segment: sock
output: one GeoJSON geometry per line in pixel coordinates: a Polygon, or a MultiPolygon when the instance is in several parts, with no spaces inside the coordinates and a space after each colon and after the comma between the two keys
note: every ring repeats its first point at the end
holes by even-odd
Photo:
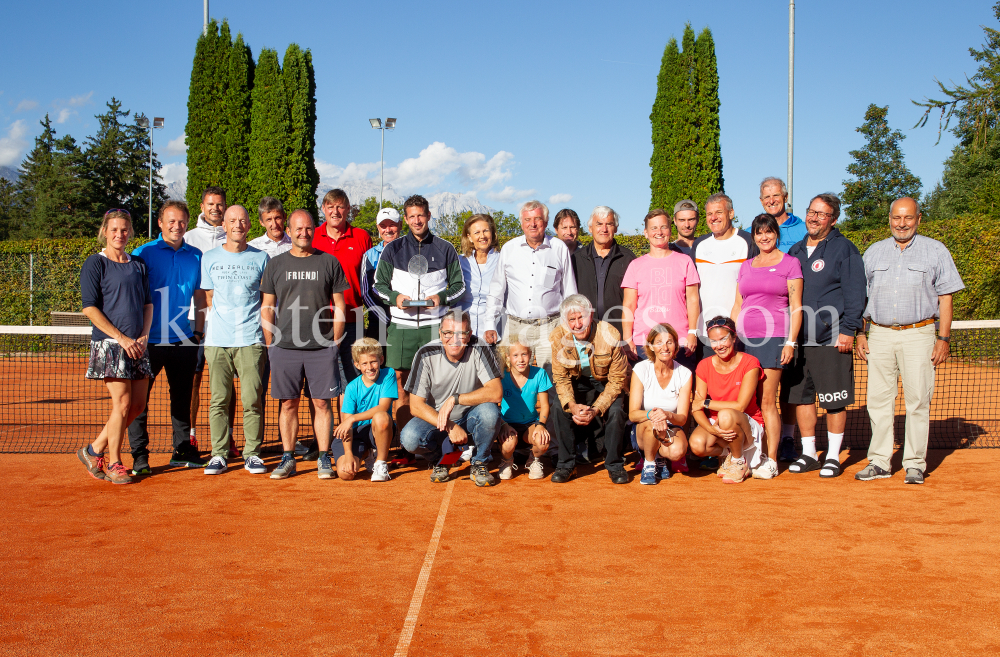
{"type": "Polygon", "coordinates": [[[826,455],[826,459],[833,459],[839,461],[839,454],[842,443],[844,437],[844,433],[836,433],[828,432],[828,442],[829,446],[826,455]]]}
{"type": "Polygon", "coordinates": [[[815,436],[802,436],[801,440],[802,442],[802,456],[809,456],[814,459],[818,458],[815,445],[815,436]]]}
{"type": "Polygon", "coordinates": [[[381,464],[385,465],[386,463],[386,461],[382,460],[376,460],[374,464],[374,467],[378,467],[380,463],[381,464]]]}
{"type": "Polygon", "coordinates": [[[655,469],[656,465],[657,464],[653,461],[645,460],[647,461],[644,461],[643,469],[655,469]]]}
{"type": "Polygon", "coordinates": [[[97,457],[101,455],[97,453],[96,453],[93,448],[92,444],[88,444],[87,448],[87,452],[90,456],[97,457]]]}
{"type": "Polygon", "coordinates": [[[741,456],[740,458],[735,458],[730,461],[733,463],[739,465],[743,465],[745,462],[745,458],[741,456]]]}
{"type": "Polygon", "coordinates": [[[784,422],[781,426],[781,438],[794,438],[794,432],[795,424],[784,424],[784,422]]]}
{"type": "Polygon", "coordinates": [[[193,438],[196,436],[196,429],[192,427],[190,430],[190,437],[193,438]]]}
{"type": "Polygon", "coordinates": [[[283,451],[283,459],[285,458],[289,458],[294,459],[294,450],[290,450],[292,451],[283,451]]]}

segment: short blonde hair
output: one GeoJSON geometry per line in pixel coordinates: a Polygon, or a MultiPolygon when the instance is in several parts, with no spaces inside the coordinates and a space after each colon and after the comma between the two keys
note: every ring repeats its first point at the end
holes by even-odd
{"type": "Polygon", "coordinates": [[[469,236],[472,227],[476,222],[485,221],[488,225],[491,232],[491,241],[489,249],[494,250],[498,248],[498,240],[497,231],[494,219],[490,216],[486,214],[474,214],[465,221],[461,237],[461,251],[463,256],[471,256],[474,252],[475,248],[469,236]]]}
{"type": "Polygon", "coordinates": [[[352,361],[358,362],[361,357],[367,355],[376,356],[381,366],[383,359],[383,352],[381,344],[373,338],[369,337],[364,337],[355,341],[351,346],[351,351],[352,361]]]}
{"type": "Polygon", "coordinates": [[[648,360],[655,362],[656,358],[653,346],[657,338],[666,332],[670,335],[674,342],[674,353],[672,357],[677,355],[679,348],[679,337],[677,332],[670,324],[660,323],[651,328],[647,333],[644,346],[644,350],[648,360]]]}
{"type": "Polygon", "coordinates": [[[510,363],[510,349],[514,346],[522,346],[528,349],[529,355],[529,364],[534,355],[534,351],[531,345],[523,341],[516,335],[512,335],[506,340],[500,343],[497,347],[497,354],[501,365],[505,371],[512,371],[510,363]]]}
{"type": "Polygon", "coordinates": [[[106,212],[103,218],[97,237],[99,243],[103,246],[107,246],[107,238],[105,233],[110,220],[115,219],[124,219],[128,225],[128,237],[129,241],[134,235],[134,232],[130,213],[126,210],[118,209],[111,209],[106,212]]]}

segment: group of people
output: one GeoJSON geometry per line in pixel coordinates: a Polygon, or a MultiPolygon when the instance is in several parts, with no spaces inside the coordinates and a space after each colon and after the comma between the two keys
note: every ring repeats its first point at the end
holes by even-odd
{"type": "Polygon", "coordinates": [[[257,212],[266,234],[249,242],[250,214],[214,186],[204,191],[197,227],[188,231],[188,208],[179,201],[166,202],[159,214],[160,237],[127,254],[132,222],[125,210],[109,210],[100,229],[103,251],[87,259],[80,274],[84,309],[94,326],[87,378],[104,379],[112,398],[112,415],[98,438],[77,453],[93,478],[130,483],[120,452],[127,431],[135,475],[149,472],[145,406],[154,377],[166,369],[173,429],[172,465],[202,467],[207,475],[223,473],[237,454],[251,474],[269,471],[261,459],[264,393],[280,401],[279,431],[284,455],[269,477],[280,480],[296,473],[296,456],[317,458],[318,478],[353,479],[364,465],[372,481],[388,481],[388,454],[396,435],[403,450],[429,461],[432,482],[447,482],[457,459],[470,460],[470,478],[480,487],[515,476],[519,447],[530,479],[544,479],[549,455],[554,484],[572,480],[578,463],[602,458],[612,483],[628,483],[624,457],[630,443],[639,452],[640,483],[651,485],[687,469],[689,452],[728,483],[777,477],[779,460],[789,461],[788,472],[839,477],[847,407],[854,402],[853,353],[868,361],[868,404],[873,434],[867,467],[854,476],[861,481],[889,477],[897,377],[902,377],[907,417],[903,463],[906,483],[923,483],[935,368],[948,358],[953,294],[964,287],[949,253],[941,243],[917,234],[921,213],[914,199],[899,198],[890,209],[891,237],[870,247],[864,256],[836,227],[841,203],[833,193],[811,198],[804,221],[788,212],[785,184],[769,177],[759,185],[762,208],[746,232],[735,227],[732,200],[719,192],[700,207],[690,199],[646,214],[643,229],[650,250],[639,258],[616,239],[620,215],[600,205],[589,216],[590,244],[580,244],[581,220],[571,208],[557,212],[549,235],[549,209],[535,200],[519,209],[522,234],[500,247],[492,216],[475,214],[464,223],[460,250],[432,232],[428,201],[417,194],[405,200],[404,215],[384,207],[377,216],[380,244],[349,222],[351,204],[343,190],[331,190],[322,201],[323,224],[301,208],[287,215],[278,199],[263,198],[257,212]],[[211,458],[205,463],[196,444],[193,405],[206,364],[210,375],[211,458]],[[316,446],[297,444],[300,398],[307,397],[316,446]],[[245,436],[241,455],[232,443],[236,375],[245,436]],[[821,459],[816,447],[817,404],[826,411],[827,448],[821,459]],[[489,468],[495,442],[501,458],[495,477],[489,468]],[[794,427],[799,426],[802,452],[795,451],[794,427]],[[696,235],[702,212],[709,232],[696,235]]]}

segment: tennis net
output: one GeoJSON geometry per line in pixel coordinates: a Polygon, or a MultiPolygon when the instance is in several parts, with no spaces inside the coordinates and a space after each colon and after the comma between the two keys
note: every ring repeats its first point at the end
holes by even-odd
{"type": "MultiPolygon", "coordinates": [[[[0,327],[0,452],[71,452],[99,434],[110,412],[110,397],[103,382],[84,379],[89,357],[89,327],[17,327],[0,327]]],[[[954,322],[950,361],[937,370],[935,391],[930,413],[930,444],[932,448],[1000,447],[1000,321],[954,322]]],[[[865,362],[855,360],[855,404],[849,407],[844,447],[866,450],[870,439],[870,423],[866,408],[867,370],[865,362]]],[[[153,388],[149,405],[148,425],[151,451],[168,452],[172,449],[167,377],[160,376],[153,388]]],[[[278,402],[268,396],[265,402],[265,448],[278,448],[278,402]]],[[[205,372],[201,385],[197,435],[201,444],[208,445],[209,372],[205,372]]],[[[901,386],[896,403],[895,437],[898,444],[902,441],[905,409],[901,386]]],[[[312,435],[306,403],[300,406],[299,434],[301,439],[312,435]]],[[[237,411],[234,430],[236,445],[242,445],[241,413],[237,411]]],[[[825,436],[822,415],[817,436],[825,436]]]]}

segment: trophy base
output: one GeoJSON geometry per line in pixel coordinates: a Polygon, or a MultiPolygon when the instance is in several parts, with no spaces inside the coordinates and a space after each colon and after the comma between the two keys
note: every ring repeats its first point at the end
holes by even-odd
{"type": "Polygon", "coordinates": [[[430,301],[426,300],[409,300],[402,303],[402,307],[406,307],[421,308],[430,307],[434,304],[430,301]]]}

